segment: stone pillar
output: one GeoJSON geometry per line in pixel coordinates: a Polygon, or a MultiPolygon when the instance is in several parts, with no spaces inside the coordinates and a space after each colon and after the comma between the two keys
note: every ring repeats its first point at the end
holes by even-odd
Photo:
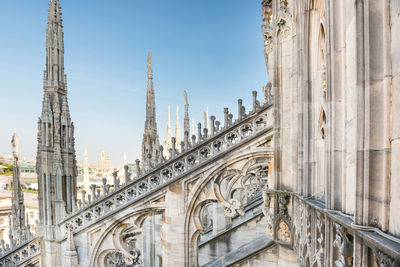
{"type": "Polygon", "coordinates": [[[154,216],[149,216],[145,221],[143,225],[143,262],[144,266],[154,266],[154,228],[154,216]]]}
{"type": "Polygon", "coordinates": [[[165,199],[166,207],[163,218],[162,233],[162,242],[163,256],[162,263],[164,267],[172,266],[176,267],[185,266],[185,246],[190,245],[185,243],[185,219],[184,204],[185,206],[182,184],[180,183],[175,183],[168,188],[165,199]]]}
{"type": "Polygon", "coordinates": [[[400,210],[400,195],[398,191],[400,187],[400,165],[394,160],[400,158],[400,124],[397,122],[400,115],[400,61],[400,53],[398,48],[400,47],[400,37],[398,33],[400,30],[400,21],[397,16],[400,12],[400,6],[397,4],[393,4],[397,1],[392,0],[390,14],[391,22],[391,51],[393,54],[391,76],[392,74],[391,85],[392,101],[391,114],[391,146],[392,153],[391,158],[392,159],[391,166],[391,182],[390,186],[391,194],[390,210],[389,227],[389,231],[393,234],[400,235],[400,221],[397,210],[400,210]]]}

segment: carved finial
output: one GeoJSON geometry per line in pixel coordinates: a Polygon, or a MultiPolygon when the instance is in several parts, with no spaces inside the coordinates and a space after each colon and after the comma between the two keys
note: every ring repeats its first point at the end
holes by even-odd
{"type": "Polygon", "coordinates": [[[202,138],[202,132],[201,131],[202,127],[201,123],[198,123],[198,133],[197,137],[199,144],[201,142],[202,138]]]}
{"type": "Polygon", "coordinates": [[[224,109],[224,127],[225,129],[228,128],[229,124],[228,126],[229,118],[228,120],[229,110],[226,106],[224,109]]]}
{"type": "Polygon", "coordinates": [[[211,117],[210,115],[211,125],[210,130],[210,134],[212,137],[215,133],[215,123],[216,117],[212,115],[211,117]]]}
{"type": "Polygon", "coordinates": [[[125,175],[125,183],[129,183],[131,181],[130,178],[129,166],[128,165],[124,165],[125,175]]]}
{"type": "Polygon", "coordinates": [[[78,266],[78,257],[75,244],[73,230],[73,226],[69,225],[68,229],[67,230],[67,241],[65,257],[66,257],[66,261],[68,266],[78,266]]]}
{"type": "Polygon", "coordinates": [[[177,144],[177,141],[175,137],[173,137],[171,138],[172,148],[172,156],[171,156],[172,158],[175,157],[177,144]]]}
{"type": "Polygon", "coordinates": [[[68,229],[67,234],[67,250],[72,251],[70,250],[75,250],[75,244],[73,236],[73,228],[71,225],[68,229]]]}
{"type": "Polygon", "coordinates": [[[273,95],[272,94],[272,84],[273,83],[269,82],[262,88],[263,90],[263,98],[264,98],[263,100],[264,104],[271,103],[273,95]]]}
{"type": "Polygon", "coordinates": [[[220,131],[220,121],[216,120],[215,123],[215,131],[218,132],[220,131]]]}
{"type": "Polygon", "coordinates": [[[189,132],[187,131],[185,131],[184,134],[184,141],[186,148],[188,148],[190,144],[189,136],[189,132]]]}
{"type": "Polygon", "coordinates": [[[159,160],[158,162],[160,166],[165,160],[164,155],[164,147],[161,145],[160,145],[159,150],[160,152],[159,160]]]}
{"type": "Polygon", "coordinates": [[[135,160],[135,165],[136,177],[139,178],[141,174],[140,164],[140,160],[138,159],[135,160]]]}
{"type": "Polygon", "coordinates": [[[238,121],[240,121],[243,117],[244,113],[243,115],[243,104],[242,106],[243,101],[242,99],[238,99],[238,121]]]}
{"type": "Polygon", "coordinates": [[[257,91],[252,91],[253,101],[253,112],[255,112],[260,105],[259,101],[257,99],[257,91]]]}

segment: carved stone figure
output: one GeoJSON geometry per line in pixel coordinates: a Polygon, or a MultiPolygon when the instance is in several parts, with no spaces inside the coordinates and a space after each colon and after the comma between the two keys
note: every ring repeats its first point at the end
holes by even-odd
{"type": "Polygon", "coordinates": [[[282,221],[279,222],[278,230],[277,234],[278,240],[280,240],[284,242],[290,243],[291,241],[291,236],[290,229],[286,222],[282,221]]]}
{"type": "Polygon", "coordinates": [[[14,132],[11,143],[12,143],[13,151],[13,153],[14,157],[18,157],[19,155],[19,140],[18,135],[14,132]]]}
{"type": "Polygon", "coordinates": [[[347,231],[343,226],[336,223],[335,224],[335,229],[336,233],[335,235],[335,239],[333,243],[333,246],[337,248],[337,254],[338,258],[335,262],[336,267],[349,267],[353,266],[353,245],[347,235],[347,231]]]}
{"type": "Polygon", "coordinates": [[[381,251],[377,249],[374,249],[374,253],[378,267],[400,267],[400,261],[397,261],[393,259],[389,256],[381,251]]]}

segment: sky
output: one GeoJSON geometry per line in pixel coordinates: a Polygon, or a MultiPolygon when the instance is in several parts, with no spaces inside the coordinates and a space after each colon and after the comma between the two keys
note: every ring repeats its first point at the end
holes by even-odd
{"type": "MultiPolygon", "coordinates": [[[[263,50],[263,37],[261,31],[261,0],[255,0],[81,0],[61,0],[64,30],[65,54],[65,72],[68,77],[68,94],[71,116],[75,126],[76,153],[78,161],[82,161],[84,148],[88,149],[89,163],[98,163],[102,149],[112,158],[113,165],[122,164],[125,153],[129,163],[140,157],[145,115],[145,103],[147,80],[147,53],[152,52],[158,131],[161,143],[166,134],[167,110],[171,105],[172,128],[175,128],[176,106],[180,107],[181,128],[183,132],[184,100],[183,91],[187,90],[189,99],[190,119],[203,124],[203,113],[208,105],[209,113],[223,121],[223,108],[228,106],[235,118],[237,113],[237,99],[242,98],[247,110],[251,109],[252,100],[251,91],[257,90],[261,100],[261,88],[268,80],[263,50]]],[[[43,93],[43,72],[45,65],[45,42],[48,0],[0,0],[0,155],[10,155],[12,132],[17,132],[20,140],[20,153],[22,157],[36,157],[37,120],[41,113],[43,93]]]]}

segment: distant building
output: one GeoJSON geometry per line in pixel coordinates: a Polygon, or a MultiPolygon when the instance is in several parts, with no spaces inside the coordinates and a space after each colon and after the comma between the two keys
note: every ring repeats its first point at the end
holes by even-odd
{"type": "Polygon", "coordinates": [[[100,158],[99,169],[101,172],[110,172],[108,171],[112,170],[112,165],[111,158],[108,156],[107,156],[105,151],[103,149],[100,154],[100,158]]]}

